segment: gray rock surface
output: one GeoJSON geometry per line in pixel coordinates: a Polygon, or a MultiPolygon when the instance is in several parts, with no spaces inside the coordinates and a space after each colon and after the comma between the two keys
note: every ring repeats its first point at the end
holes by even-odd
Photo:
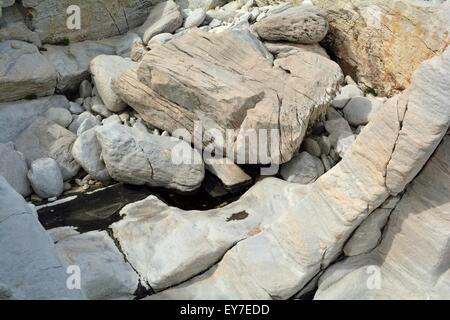
{"type": "Polygon", "coordinates": [[[64,180],[70,179],[76,175],[80,167],[78,163],[74,159],[71,153],[71,149],[76,137],[76,135],[52,121],[41,117],[35,120],[28,128],[19,135],[15,141],[16,149],[22,153],[25,157],[29,166],[35,160],[42,158],[52,158],[59,164],[64,180]]]}
{"type": "Polygon", "coordinates": [[[139,277],[129,264],[125,260],[123,255],[116,246],[113,240],[106,231],[93,231],[85,233],[67,236],[59,240],[56,244],[56,249],[59,255],[64,262],[69,265],[76,265],[80,267],[81,275],[81,289],[83,296],[90,300],[103,299],[101,300],[126,299],[135,299],[134,294],[138,288],[139,282],[139,277]]]}
{"type": "Polygon", "coordinates": [[[58,164],[54,159],[50,158],[42,158],[35,160],[31,163],[30,168],[27,175],[33,189],[38,196],[44,199],[56,197],[60,196],[64,190],[64,183],[62,174],[60,168],[58,164]]]}
{"type": "Polygon", "coordinates": [[[69,102],[66,97],[58,95],[47,97],[31,100],[24,100],[6,103],[0,103],[0,142],[5,142],[14,141],[19,134],[24,130],[38,117],[43,115],[49,108],[69,108],[69,102]]]}
{"type": "Polygon", "coordinates": [[[0,264],[0,279],[14,299],[78,299],[82,298],[80,291],[67,289],[66,283],[67,279],[66,268],[58,257],[53,243],[39,222],[35,210],[25,202],[23,198],[12,189],[4,178],[0,176],[0,249],[2,257],[0,264]]]}
{"type": "Polygon", "coordinates": [[[111,79],[125,71],[137,68],[137,64],[129,59],[127,59],[117,56],[99,55],[90,62],[90,70],[94,82],[100,96],[106,108],[110,111],[115,112],[119,112],[126,108],[126,103],[121,100],[113,91],[111,87],[111,79]]]}
{"type": "Polygon", "coordinates": [[[326,12],[319,8],[314,6],[295,6],[282,11],[278,13],[274,13],[258,22],[254,26],[255,30],[262,39],[273,41],[286,41],[305,44],[317,43],[324,39],[328,31],[328,24],[326,12]]]}
{"type": "Polygon", "coordinates": [[[109,174],[101,157],[101,147],[97,139],[95,127],[85,131],[79,135],[73,146],[72,150],[72,154],[74,158],[89,175],[96,180],[105,181],[110,179],[109,174]]]}
{"type": "Polygon", "coordinates": [[[3,61],[0,65],[0,86],[2,94],[0,96],[0,102],[14,101],[29,97],[40,97],[54,94],[55,89],[57,74],[54,68],[45,57],[41,54],[36,46],[32,44],[20,41],[12,40],[0,42],[0,61],[3,61]]]}
{"type": "Polygon", "coordinates": [[[45,112],[44,116],[48,119],[56,123],[65,128],[66,128],[71,124],[72,120],[72,116],[70,111],[66,109],[62,108],[50,108],[45,112]]]}
{"type": "Polygon", "coordinates": [[[25,159],[22,154],[16,151],[13,142],[7,143],[0,143],[0,176],[3,176],[10,185],[20,194],[25,197],[31,194],[30,184],[27,178],[28,167],[25,159]]]}
{"type": "Polygon", "coordinates": [[[318,179],[325,172],[324,167],[320,159],[312,155],[307,152],[301,152],[293,157],[290,161],[282,165],[281,170],[281,175],[286,181],[295,183],[304,184],[308,184],[312,183],[318,179]]]}

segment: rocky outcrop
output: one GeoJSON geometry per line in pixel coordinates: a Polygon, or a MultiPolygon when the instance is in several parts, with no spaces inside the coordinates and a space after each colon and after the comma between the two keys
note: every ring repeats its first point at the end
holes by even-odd
{"type": "Polygon", "coordinates": [[[56,84],[56,73],[55,69],[43,55],[39,51],[35,45],[21,41],[11,40],[0,42],[0,61],[3,61],[0,65],[0,102],[13,101],[35,96],[40,97],[54,94],[56,84]]]}
{"type": "MultiPolygon", "coordinates": [[[[74,233],[64,237],[56,242],[56,250],[63,261],[68,265],[76,265],[80,268],[81,276],[81,291],[84,297],[89,300],[104,299],[133,299],[140,282],[138,276],[115,245],[113,240],[106,231],[95,231],[79,234],[75,230],[74,233]]],[[[49,230],[50,234],[55,234],[59,230],[49,230]]]]}
{"type": "Polygon", "coordinates": [[[350,75],[367,89],[374,90],[379,94],[392,94],[408,87],[413,73],[423,61],[443,52],[450,42],[450,3],[445,3],[441,5],[429,6],[404,0],[387,1],[379,0],[374,1],[360,0],[353,1],[339,0],[315,0],[315,4],[327,10],[329,14],[330,31],[324,43],[330,51],[334,53],[345,73],[350,75]]]}
{"type": "Polygon", "coordinates": [[[0,249],[2,257],[0,265],[0,277],[2,284],[6,287],[10,297],[17,299],[81,299],[79,290],[69,290],[66,284],[67,278],[66,267],[60,260],[50,238],[38,221],[34,208],[26,203],[23,198],[10,187],[4,178],[0,176],[0,249]]]}
{"type": "Polygon", "coordinates": [[[154,135],[122,125],[113,123],[96,128],[97,137],[102,149],[102,158],[111,177],[116,180],[136,185],[146,185],[171,188],[186,192],[195,190],[199,187],[204,177],[204,166],[200,154],[187,143],[176,138],[154,135]]]}
{"type": "MultiPolygon", "coordinates": [[[[255,235],[239,242],[224,255],[220,262],[206,272],[178,286],[167,290],[153,297],[179,299],[244,298],[248,299],[289,298],[302,289],[318,274],[339,256],[346,241],[359,224],[391,195],[395,195],[407,185],[422,168],[448,130],[450,122],[450,111],[446,98],[449,88],[450,48],[443,55],[426,62],[416,73],[411,87],[402,94],[388,101],[377,113],[345,155],[343,160],[314,183],[305,187],[284,183],[274,188],[277,192],[265,198],[264,204],[256,201],[260,213],[267,211],[281,213],[270,223],[263,224],[255,235]],[[417,156],[409,158],[404,154],[409,149],[417,156]],[[403,155],[403,163],[397,161],[403,155]]],[[[248,192],[248,197],[257,192],[255,187],[248,192]]],[[[266,178],[258,185],[273,182],[266,178]]],[[[446,240],[438,242],[443,246],[447,244],[446,240]]],[[[233,204],[238,207],[239,201],[233,204]]]]}
{"type": "Polygon", "coordinates": [[[64,180],[70,179],[75,176],[80,168],[79,164],[75,161],[71,153],[71,149],[76,137],[73,133],[52,121],[45,118],[39,117],[24,131],[15,139],[15,144],[18,151],[22,153],[25,157],[29,166],[35,160],[42,158],[52,158],[58,163],[61,169],[64,180]]]}
{"type": "Polygon", "coordinates": [[[420,174],[407,189],[404,195],[392,213],[381,243],[374,251],[366,254],[348,258],[331,266],[320,278],[316,299],[450,299],[450,288],[449,255],[448,244],[450,240],[450,186],[448,182],[450,178],[450,137],[446,136],[436,152],[420,174]]]}
{"type": "MultiPolygon", "coordinates": [[[[296,54],[277,59],[272,63],[264,46],[247,31],[229,31],[215,34],[198,31],[191,31],[151,50],[143,59],[137,72],[126,72],[113,80],[113,89],[123,100],[141,114],[144,120],[156,127],[171,132],[184,127],[194,137],[194,122],[201,123],[205,132],[214,129],[225,139],[225,130],[231,129],[236,131],[237,137],[231,149],[239,159],[254,158],[263,161],[256,152],[245,147],[246,136],[254,130],[265,129],[269,135],[271,129],[278,130],[280,137],[280,148],[267,147],[269,162],[287,162],[300,145],[309,123],[313,122],[325,112],[327,104],[331,101],[338,84],[342,79],[340,68],[331,60],[321,55],[307,51],[296,51],[296,54]]],[[[205,144],[210,143],[211,137],[205,136],[205,144]]],[[[215,148],[224,148],[216,143],[215,148]]]]}
{"type": "Polygon", "coordinates": [[[44,115],[46,111],[52,108],[62,108],[69,109],[69,102],[66,97],[58,95],[31,100],[24,100],[6,103],[0,103],[0,142],[4,143],[5,142],[14,141],[20,133],[24,130],[35,120],[40,116],[44,115]]]}

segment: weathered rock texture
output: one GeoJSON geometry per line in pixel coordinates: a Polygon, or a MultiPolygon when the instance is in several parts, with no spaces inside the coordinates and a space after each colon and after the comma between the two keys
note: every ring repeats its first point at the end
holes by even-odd
{"type": "MultiPolygon", "coordinates": [[[[278,182],[274,192],[262,202],[255,201],[252,209],[259,214],[278,213],[274,222],[262,224],[255,235],[239,242],[224,255],[220,262],[203,274],[157,295],[152,298],[200,299],[211,298],[253,298],[262,299],[291,297],[302,289],[311,280],[339,256],[346,241],[358,225],[390,196],[399,193],[417,175],[447,132],[450,122],[450,109],[447,101],[450,79],[450,48],[444,54],[426,62],[415,74],[411,87],[402,94],[388,101],[375,115],[346,154],[343,160],[315,182],[307,187],[278,182]]],[[[264,184],[272,184],[277,180],[265,179],[247,193],[248,198],[264,184]]],[[[438,242],[442,248],[448,244],[447,240],[438,242]]],[[[175,231],[171,237],[180,236],[175,231]]],[[[441,264],[435,263],[436,268],[441,268],[441,264]]],[[[239,201],[232,205],[239,206],[239,201]]]]}
{"type": "Polygon", "coordinates": [[[45,118],[39,117],[24,131],[19,135],[15,141],[16,148],[24,155],[29,166],[35,160],[42,158],[52,158],[59,164],[64,180],[70,179],[75,176],[80,168],[80,166],[74,159],[71,152],[72,146],[76,139],[76,135],[52,121],[45,118]]]}
{"type": "Polygon", "coordinates": [[[308,5],[304,5],[302,6],[295,6],[278,13],[273,14],[261,20],[254,25],[255,30],[262,39],[273,41],[287,41],[304,44],[310,44],[317,43],[324,39],[328,31],[328,24],[326,11],[314,6],[308,5]]]}
{"type": "MultiPolygon", "coordinates": [[[[272,61],[266,57],[271,56],[262,44],[248,32],[242,31],[234,32],[230,31],[214,34],[197,31],[192,31],[152,50],[143,59],[137,72],[126,72],[113,80],[113,88],[118,95],[141,114],[144,120],[156,127],[171,132],[180,128],[185,128],[194,136],[194,121],[202,124],[205,131],[213,129],[219,132],[225,140],[225,129],[237,130],[237,138],[231,148],[242,160],[246,156],[257,157],[256,152],[245,148],[245,138],[252,130],[267,129],[270,136],[270,129],[278,129],[280,136],[280,148],[268,147],[269,154],[267,162],[287,162],[300,145],[309,124],[323,114],[339,83],[342,79],[342,74],[338,65],[322,55],[300,49],[293,54],[272,61]]],[[[204,140],[208,143],[211,138],[206,135],[204,140]]],[[[220,148],[220,144],[216,142],[216,146],[220,148]]]]}
{"type": "Polygon", "coordinates": [[[67,9],[74,4],[73,1],[67,0],[53,1],[23,0],[22,4],[26,11],[26,15],[27,21],[31,26],[40,36],[43,42],[50,43],[56,43],[67,40],[74,42],[90,39],[97,39],[125,33],[131,29],[137,27],[145,21],[152,5],[159,0],[113,0],[107,1],[87,0],[76,3],[79,7],[81,16],[81,28],[72,30],[67,27],[67,18],[75,13],[73,12],[67,13],[67,9]]]}
{"type": "Polygon", "coordinates": [[[27,97],[53,95],[56,85],[56,73],[55,69],[44,56],[40,53],[35,45],[21,41],[11,40],[0,42],[0,76],[0,102],[20,100],[27,97]]]}
{"type": "Polygon", "coordinates": [[[441,5],[427,6],[404,0],[385,1],[381,0],[357,0],[353,1],[341,0],[315,0],[315,4],[329,11],[330,31],[324,43],[335,55],[344,71],[367,88],[372,88],[379,94],[391,94],[408,87],[413,73],[423,61],[443,52],[450,42],[450,3],[445,3],[441,5]]]}
{"type": "Polygon", "coordinates": [[[320,278],[318,291],[315,296],[316,299],[450,299],[450,269],[448,244],[450,240],[450,136],[446,136],[438,149],[419,176],[411,184],[391,215],[387,229],[384,233],[382,243],[372,253],[349,258],[330,267],[320,278]]]}
{"type": "Polygon", "coordinates": [[[204,177],[204,166],[200,154],[184,141],[170,137],[155,135],[119,124],[112,123],[96,128],[97,138],[100,144],[102,157],[107,170],[113,179],[119,181],[137,185],[145,185],[172,188],[182,191],[193,191],[199,187],[204,177]]]}
{"type": "Polygon", "coordinates": [[[40,116],[44,115],[46,111],[52,108],[62,108],[69,109],[69,102],[66,97],[59,95],[54,96],[47,97],[31,100],[23,100],[5,103],[0,103],[0,142],[4,143],[5,142],[14,141],[19,134],[24,130],[35,120],[40,116]]]}
{"type": "MultiPolygon", "coordinates": [[[[64,262],[68,265],[76,265],[80,267],[81,276],[81,290],[84,296],[89,300],[102,299],[133,299],[139,284],[139,277],[129,264],[114,243],[113,239],[108,235],[107,231],[94,231],[78,235],[76,231],[74,235],[66,236],[62,239],[56,242],[56,248],[59,255],[64,262]]],[[[49,230],[53,233],[58,232],[49,230]]]]}

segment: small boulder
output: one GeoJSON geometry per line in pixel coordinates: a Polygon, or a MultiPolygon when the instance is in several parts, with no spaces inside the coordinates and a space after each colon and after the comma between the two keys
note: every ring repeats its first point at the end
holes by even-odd
{"type": "Polygon", "coordinates": [[[383,104],[383,102],[379,100],[374,98],[358,97],[354,97],[349,101],[343,110],[345,119],[353,126],[365,125],[369,122],[371,117],[375,111],[379,109],[383,104]]]}
{"type": "Polygon", "coordinates": [[[0,175],[4,177],[9,184],[20,194],[25,197],[30,195],[31,191],[30,184],[27,177],[28,168],[25,159],[22,154],[16,151],[13,143],[9,142],[4,144],[0,142],[0,175]]]}
{"type": "Polygon", "coordinates": [[[45,112],[44,116],[48,119],[56,123],[65,128],[69,126],[72,121],[72,115],[70,111],[66,109],[62,108],[50,108],[45,112]]]}
{"type": "Polygon", "coordinates": [[[339,109],[343,109],[347,104],[350,100],[351,98],[356,97],[363,97],[363,93],[356,84],[349,84],[343,87],[342,86],[340,93],[336,95],[335,99],[331,103],[334,108],[339,109]]]}
{"type": "Polygon", "coordinates": [[[64,185],[62,173],[60,168],[58,164],[54,159],[48,158],[41,158],[33,161],[28,172],[28,178],[30,181],[33,189],[38,196],[42,198],[48,198],[57,197],[61,195],[64,189],[64,185]]]}
{"type": "Polygon", "coordinates": [[[186,29],[200,26],[202,24],[206,17],[206,11],[202,8],[197,8],[190,13],[186,19],[184,23],[184,26],[186,29]]]}

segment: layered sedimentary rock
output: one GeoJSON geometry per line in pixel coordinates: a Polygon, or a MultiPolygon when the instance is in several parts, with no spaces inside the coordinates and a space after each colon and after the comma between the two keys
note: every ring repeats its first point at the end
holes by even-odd
{"type": "MultiPolygon", "coordinates": [[[[443,55],[428,61],[416,72],[412,86],[401,95],[391,99],[377,112],[373,119],[360,134],[341,162],[307,188],[286,183],[276,188],[275,198],[267,197],[264,204],[257,204],[278,213],[275,220],[262,226],[257,234],[239,242],[225,254],[219,263],[205,273],[179,286],[164,291],[152,298],[260,298],[288,298],[294,295],[341,254],[344,244],[358,225],[391,195],[395,195],[407,185],[422,168],[448,130],[450,122],[450,109],[446,100],[449,88],[450,48],[443,55]],[[409,149],[417,156],[409,158],[404,155],[409,149]],[[403,155],[403,163],[397,161],[403,155]]],[[[445,246],[448,240],[438,241],[440,246],[445,246]]],[[[257,191],[255,186],[247,195],[257,191]]],[[[268,183],[269,179],[265,179],[260,184],[268,183]]],[[[259,209],[259,214],[266,213],[263,209],[259,209]]]]}
{"type": "MultiPolygon", "coordinates": [[[[284,56],[272,62],[270,55],[262,44],[247,31],[229,31],[218,34],[207,33],[200,31],[192,31],[152,50],[143,59],[137,72],[126,72],[113,80],[113,89],[122,99],[140,113],[145,121],[156,127],[171,132],[184,127],[194,136],[194,122],[201,123],[205,131],[214,129],[225,139],[227,129],[235,130],[237,135],[236,140],[231,148],[237,157],[252,156],[253,151],[246,148],[245,140],[250,131],[266,129],[270,137],[270,129],[279,130],[279,148],[268,147],[269,158],[266,162],[287,162],[300,145],[309,124],[319,118],[325,111],[336,90],[338,84],[342,79],[342,74],[338,65],[326,57],[307,50],[297,50],[295,54],[284,56]]],[[[204,135],[206,145],[212,137],[204,135]]],[[[215,145],[219,148],[223,147],[216,140],[215,145]]]]}
{"type": "Polygon", "coordinates": [[[407,189],[405,194],[392,213],[381,243],[375,250],[370,253],[349,258],[337,263],[329,268],[320,278],[318,291],[315,296],[316,299],[450,299],[450,269],[448,244],[450,240],[450,136],[446,136],[438,149],[420,174],[407,189]]]}
{"type": "Polygon", "coordinates": [[[157,3],[158,0],[124,0],[102,1],[90,0],[77,3],[78,9],[71,6],[75,4],[71,0],[52,1],[22,0],[21,5],[26,9],[26,19],[31,26],[39,35],[42,41],[48,43],[55,43],[67,40],[75,42],[90,39],[97,39],[125,33],[143,23],[149,14],[152,4],[157,3]],[[77,28],[76,21],[79,13],[80,21],[80,28],[77,28]],[[68,29],[68,25],[75,26],[68,29]]]}

